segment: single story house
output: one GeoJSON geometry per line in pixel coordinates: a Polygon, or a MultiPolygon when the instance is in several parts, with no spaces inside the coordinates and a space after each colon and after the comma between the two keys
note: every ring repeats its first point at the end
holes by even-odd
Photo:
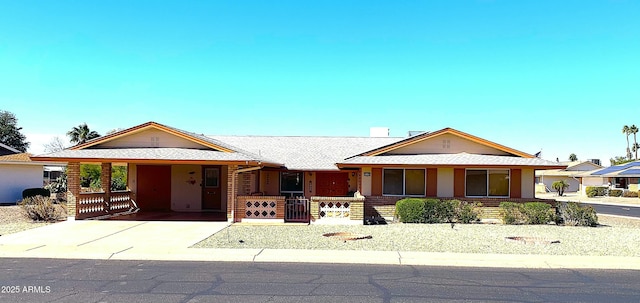
{"type": "Polygon", "coordinates": [[[587,183],[583,182],[583,187],[590,186],[599,186],[606,185],[612,188],[634,191],[638,191],[640,180],[640,161],[634,161],[618,165],[614,165],[598,170],[592,172],[584,176],[584,179],[596,180],[595,182],[587,183]]]}
{"type": "Polygon", "coordinates": [[[341,218],[361,221],[368,216],[392,217],[396,201],[405,197],[428,197],[457,198],[483,202],[486,206],[496,206],[501,201],[530,201],[535,199],[534,186],[535,171],[541,169],[564,169],[565,165],[537,158],[532,155],[450,128],[420,134],[406,138],[380,137],[264,136],[207,136],[178,129],[154,122],[149,122],[92,140],[59,152],[36,156],[34,160],[68,162],[68,210],[79,219],[127,209],[133,203],[143,211],[216,212],[224,214],[229,221],[273,220],[280,221],[308,221],[341,218]],[[79,168],[81,163],[101,163],[103,192],[87,194],[80,191],[79,168]],[[110,193],[109,184],[112,165],[126,165],[128,169],[128,191],[110,193]]]}
{"type": "Polygon", "coordinates": [[[34,161],[30,158],[31,154],[25,153],[21,153],[17,150],[13,153],[0,156],[0,203],[5,204],[14,204],[22,200],[22,191],[28,188],[41,188],[43,185],[43,167],[52,163],[48,162],[34,161]]]}
{"type": "Polygon", "coordinates": [[[603,167],[590,161],[571,161],[567,162],[559,162],[563,165],[568,166],[564,169],[536,170],[536,192],[551,192],[555,191],[552,185],[554,182],[564,180],[569,186],[564,192],[576,192],[580,191],[582,178],[583,175],[602,169],[603,167]]]}

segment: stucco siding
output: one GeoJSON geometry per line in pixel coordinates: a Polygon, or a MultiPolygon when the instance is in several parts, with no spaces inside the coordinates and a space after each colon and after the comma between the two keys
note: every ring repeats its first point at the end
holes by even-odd
{"type": "Polygon", "coordinates": [[[521,172],[521,198],[535,198],[535,173],[533,169],[522,169],[521,172]]]}
{"type": "Polygon", "coordinates": [[[145,147],[184,148],[205,149],[205,147],[196,143],[156,129],[150,129],[112,140],[98,145],[91,148],[140,148],[145,147]]]}
{"type": "Polygon", "coordinates": [[[552,192],[556,192],[553,188],[552,184],[557,181],[564,180],[570,186],[564,191],[567,192],[576,192],[580,190],[580,182],[577,180],[571,177],[557,176],[544,176],[540,178],[542,183],[552,192]]]}
{"type": "Polygon", "coordinates": [[[386,154],[454,154],[464,152],[472,154],[497,155],[510,155],[507,153],[488,146],[473,142],[473,141],[449,134],[444,134],[435,137],[390,151],[386,154]]]}
{"type": "Polygon", "coordinates": [[[371,174],[372,176],[372,171],[371,167],[363,167],[361,170],[361,175],[362,173],[361,180],[362,178],[361,193],[362,195],[367,196],[371,195],[372,181],[371,174]]]}
{"type": "Polygon", "coordinates": [[[454,168],[437,168],[437,179],[438,177],[437,186],[437,197],[454,197],[454,168]]]}
{"type": "Polygon", "coordinates": [[[171,170],[171,209],[175,211],[198,211],[202,209],[202,189],[201,185],[202,181],[202,167],[199,165],[172,165],[171,170]]]}
{"type": "Polygon", "coordinates": [[[22,191],[27,188],[39,188],[43,187],[43,165],[26,165],[0,164],[0,203],[16,203],[22,199],[22,191]]]}
{"type": "Polygon", "coordinates": [[[260,185],[259,189],[264,195],[273,196],[277,196],[280,194],[279,185],[279,180],[280,176],[278,171],[260,171],[260,185]]]}

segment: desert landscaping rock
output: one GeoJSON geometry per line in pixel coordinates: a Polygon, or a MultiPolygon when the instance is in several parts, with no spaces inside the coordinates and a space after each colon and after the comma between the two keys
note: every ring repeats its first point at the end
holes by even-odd
{"type": "Polygon", "coordinates": [[[320,250],[407,251],[513,254],[566,255],[606,256],[640,256],[640,220],[624,219],[605,216],[600,216],[601,227],[581,227],[546,225],[460,224],[456,224],[453,229],[450,224],[400,224],[378,225],[308,225],[286,226],[246,225],[238,224],[228,227],[195,245],[196,248],[244,248],[267,249],[313,249],[320,250]],[[551,245],[517,245],[504,239],[516,235],[524,237],[549,239],[561,242],[551,245]],[[336,241],[322,234],[342,232],[360,235],[370,235],[372,239],[366,239],[355,241],[336,241]]]}

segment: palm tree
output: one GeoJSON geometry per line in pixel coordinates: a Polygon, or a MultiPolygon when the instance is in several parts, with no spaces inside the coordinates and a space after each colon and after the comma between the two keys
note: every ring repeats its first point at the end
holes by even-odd
{"type": "Polygon", "coordinates": [[[73,127],[71,131],[67,132],[67,136],[69,136],[71,144],[72,143],[82,144],[90,140],[101,136],[95,131],[91,131],[85,122],[77,127],[73,127]]]}
{"type": "Polygon", "coordinates": [[[573,162],[578,160],[577,155],[574,153],[572,153],[571,155],[570,153],[569,160],[573,162]]]}
{"type": "Polygon", "coordinates": [[[637,126],[634,124],[629,127],[629,131],[634,137],[635,157],[635,160],[638,160],[638,148],[635,146],[639,143],[637,143],[636,134],[637,134],[639,130],[637,126]]]}
{"type": "Polygon", "coordinates": [[[635,152],[636,156],[636,161],[637,159],[637,153],[639,149],[640,151],[640,144],[638,143],[633,143],[632,147],[631,148],[632,151],[635,152]]]}
{"type": "Polygon", "coordinates": [[[631,152],[629,142],[629,135],[631,134],[630,129],[631,128],[627,125],[624,125],[622,129],[622,133],[626,135],[627,143],[627,158],[630,159],[631,159],[631,152]]]}

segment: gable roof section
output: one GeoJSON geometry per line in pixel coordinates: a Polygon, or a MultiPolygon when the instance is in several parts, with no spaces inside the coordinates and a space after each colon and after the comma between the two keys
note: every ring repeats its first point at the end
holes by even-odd
{"type": "Polygon", "coordinates": [[[474,136],[470,134],[450,128],[445,128],[437,131],[425,133],[404,139],[397,142],[376,148],[360,154],[355,155],[354,157],[359,156],[378,156],[391,151],[414,144],[420,142],[431,139],[444,134],[449,134],[486,146],[499,150],[512,155],[524,158],[536,158],[533,155],[516,150],[494,142],[474,136]]]}
{"type": "Polygon", "coordinates": [[[33,156],[33,159],[47,161],[73,161],[98,162],[102,160],[123,161],[140,161],[144,162],[167,161],[186,163],[201,163],[213,161],[224,162],[244,162],[248,164],[264,165],[280,167],[282,164],[200,134],[196,134],[154,122],[149,122],[91,140],[83,144],[77,145],[65,150],[44,155],[33,156]],[[119,147],[97,148],[102,144],[150,129],[158,130],[201,145],[203,149],[172,147],[119,147]]]}
{"type": "Polygon", "coordinates": [[[98,146],[98,145],[124,137],[128,135],[150,129],[156,129],[176,136],[201,145],[205,147],[224,152],[235,152],[234,148],[216,140],[212,140],[204,135],[200,135],[175,128],[151,121],[146,123],[113,133],[108,135],[102,136],[78,145],[68,148],[71,150],[78,150],[98,146]]]}
{"type": "Polygon", "coordinates": [[[2,143],[0,143],[0,148],[4,149],[12,153],[21,153],[20,151],[10,146],[6,145],[2,143]]]}

